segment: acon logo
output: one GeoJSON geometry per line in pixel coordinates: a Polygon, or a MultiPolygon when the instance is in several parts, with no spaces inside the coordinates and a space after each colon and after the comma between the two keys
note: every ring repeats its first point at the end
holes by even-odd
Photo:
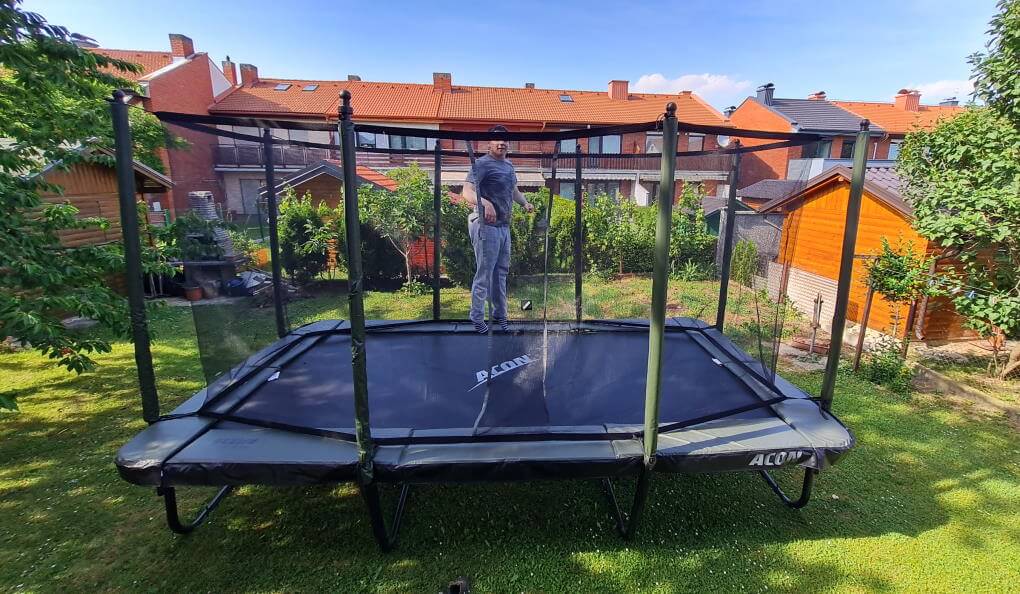
{"type": "Polygon", "coordinates": [[[758,454],[754,456],[748,466],[760,466],[764,467],[779,466],[785,463],[797,461],[800,459],[804,452],[798,450],[794,451],[773,452],[766,454],[758,454]]]}
{"type": "Polygon", "coordinates": [[[523,354],[510,360],[494,365],[488,370],[483,369],[475,372],[475,378],[477,382],[469,391],[473,390],[485,383],[487,380],[532,363],[537,361],[526,354],[523,354]]]}

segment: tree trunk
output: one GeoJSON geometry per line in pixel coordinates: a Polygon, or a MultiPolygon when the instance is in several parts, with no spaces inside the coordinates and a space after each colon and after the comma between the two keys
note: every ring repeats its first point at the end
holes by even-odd
{"type": "Polygon", "coordinates": [[[1015,377],[1020,378],[1020,342],[1011,351],[1008,361],[1000,375],[1000,379],[1005,380],[1015,377]]]}

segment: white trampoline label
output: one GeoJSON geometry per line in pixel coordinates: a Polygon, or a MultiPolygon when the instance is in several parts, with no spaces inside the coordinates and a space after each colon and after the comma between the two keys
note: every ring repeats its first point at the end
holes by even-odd
{"type": "Polygon", "coordinates": [[[492,366],[489,370],[482,369],[475,372],[477,383],[468,391],[471,391],[483,384],[488,380],[537,361],[526,354],[511,359],[492,366]]]}
{"type": "Polygon", "coordinates": [[[787,451],[775,452],[764,454],[759,454],[755,455],[748,466],[779,466],[787,462],[792,462],[801,458],[803,452],[798,450],[796,451],[787,451]]]}

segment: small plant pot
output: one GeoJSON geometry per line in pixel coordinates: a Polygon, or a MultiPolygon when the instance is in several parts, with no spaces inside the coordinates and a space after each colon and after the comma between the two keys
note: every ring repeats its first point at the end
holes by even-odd
{"type": "Polygon", "coordinates": [[[184,292],[185,298],[189,301],[200,301],[203,297],[203,291],[202,287],[198,286],[188,286],[184,288],[184,292]]]}

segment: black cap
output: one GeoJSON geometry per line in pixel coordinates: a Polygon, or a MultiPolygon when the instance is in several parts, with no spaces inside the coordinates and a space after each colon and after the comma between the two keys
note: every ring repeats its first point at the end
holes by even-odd
{"type": "Polygon", "coordinates": [[[493,125],[488,131],[488,132],[493,133],[498,132],[502,132],[504,133],[509,132],[505,126],[501,125],[493,125]]]}

